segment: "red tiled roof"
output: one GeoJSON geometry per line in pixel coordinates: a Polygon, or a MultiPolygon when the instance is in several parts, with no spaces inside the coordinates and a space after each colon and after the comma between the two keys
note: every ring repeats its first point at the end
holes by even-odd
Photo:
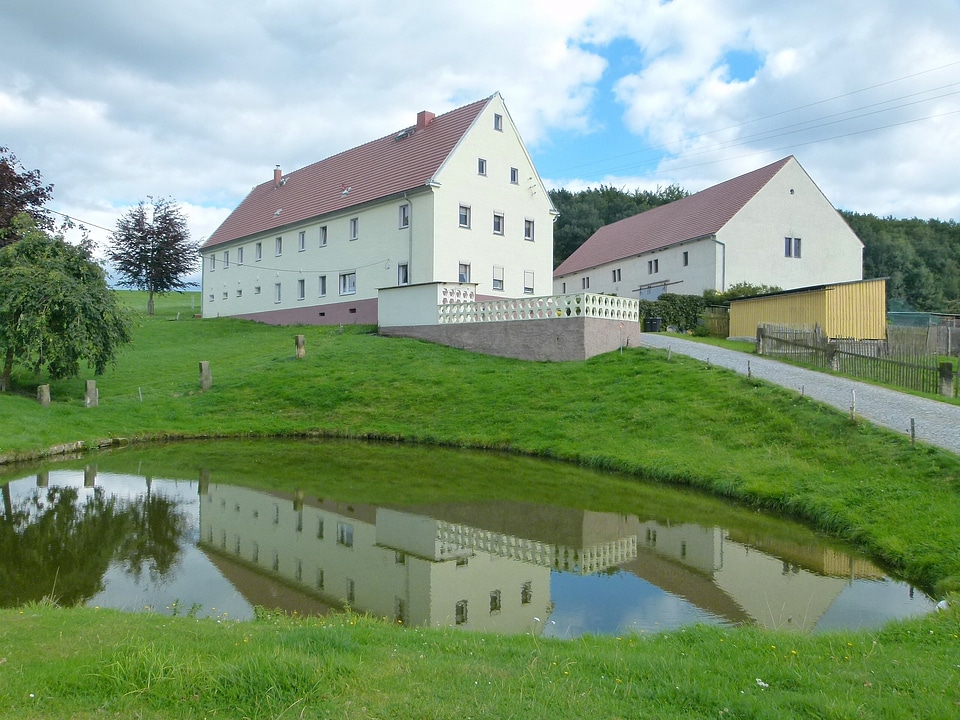
{"type": "Polygon", "coordinates": [[[794,157],[790,156],[772,164],[721,183],[684,198],[602,227],[557,267],[554,272],[555,277],[576,272],[662,248],[682,241],[708,236],[718,232],[765,185],[794,157]]]}
{"type": "Polygon", "coordinates": [[[273,179],[256,186],[202,246],[207,248],[223,243],[424,186],[432,178],[491,98],[487,98],[435,117],[423,128],[412,126],[286,174],[278,188],[273,179]],[[401,133],[411,133],[398,140],[401,133]]]}

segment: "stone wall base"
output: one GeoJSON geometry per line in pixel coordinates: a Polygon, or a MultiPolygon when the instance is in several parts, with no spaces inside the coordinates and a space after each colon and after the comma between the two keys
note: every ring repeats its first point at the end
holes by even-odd
{"type": "Polygon", "coordinates": [[[386,336],[414,338],[481,353],[532,361],[581,361],[600,354],[617,350],[623,347],[638,347],[640,340],[640,323],[588,317],[572,317],[557,319],[453,324],[380,328],[380,334],[386,336]]]}

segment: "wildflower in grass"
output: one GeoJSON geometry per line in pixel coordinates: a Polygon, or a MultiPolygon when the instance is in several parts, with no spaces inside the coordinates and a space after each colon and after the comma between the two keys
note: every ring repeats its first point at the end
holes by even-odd
{"type": "Polygon", "coordinates": [[[758,678],[756,678],[756,682],[759,687],[765,689],[769,687],[769,684],[765,683],[762,679],[758,678]]]}

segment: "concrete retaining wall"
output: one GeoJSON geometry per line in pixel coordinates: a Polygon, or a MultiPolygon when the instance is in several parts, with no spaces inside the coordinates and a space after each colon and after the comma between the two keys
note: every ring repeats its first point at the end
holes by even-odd
{"type": "Polygon", "coordinates": [[[637,347],[640,340],[640,323],[585,317],[554,318],[553,319],[415,326],[380,328],[380,335],[414,338],[477,352],[511,358],[538,361],[560,361],[583,360],[600,354],[617,350],[622,346],[637,347]]]}

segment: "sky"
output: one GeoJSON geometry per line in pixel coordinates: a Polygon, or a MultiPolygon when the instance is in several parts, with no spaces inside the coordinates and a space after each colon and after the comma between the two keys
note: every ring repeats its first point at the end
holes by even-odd
{"type": "Polygon", "coordinates": [[[792,4],[755,0],[429,0],[165,0],[87,0],[81,2],[0,0],[0,139],[28,170],[38,169],[55,190],[48,208],[86,224],[93,240],[105,248],[118,219],[141,199],[167,196],[183,207],[194,240],[207,238],[254,186],[271,179],[276,164],[287,172],[412,125],[420,109],[440,113],[500,92],[546,186],[575,190],[606,185],[630,191],[677,185],[692,193],[793,154],[836,208],[881,216],[960,219],[960,0],[805,0],[792,4]]]}

